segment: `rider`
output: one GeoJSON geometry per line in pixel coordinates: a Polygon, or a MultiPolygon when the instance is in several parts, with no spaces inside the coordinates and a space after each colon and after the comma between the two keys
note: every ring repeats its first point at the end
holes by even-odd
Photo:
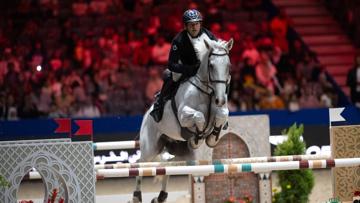
{"type": "Polygon", "coordinates": [[[199,40],[204,43],[203,39],[208,37],[209,39],[217,41],[217,38],[208,30],[202,27],[202,21],[203,19],[201,14],[198,10],[194,9],[189,9],[184,12],[183,16],[184,30],[177,34],[175,38],[173,39],[169,56],[168,65],[168,69],[172,72],[166,71],[170,74],[164,74],[164,83],[160,92],[156,97],[153,109],[150,114],[156,122],[160,121],[162,117],[164,105],[168,99],[175,95],[178,84],[185,79],[195,75],[197,72],[200,65],[200,61],[195,51],[194,46],[194,41],[199,40]],[[175,73],[180,73],[181,75],[180,79],[176,78],[175,73]]]}

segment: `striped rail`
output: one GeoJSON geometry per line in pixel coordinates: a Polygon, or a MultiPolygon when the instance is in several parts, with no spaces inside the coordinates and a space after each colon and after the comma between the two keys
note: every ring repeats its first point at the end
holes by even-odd
{"type": "Polygon", "coordinates": [[[130,163],[121,163],[121,162],[113,164],[96,164],[95,167],[96,170],[103,169],[109,169],[132,168],[156,167],[177,166],[185,166],[208,165],[231,164],[249,163],[258,162],[274,162],[297,161],[306,160],[325,159],[329,159],[332,157],[329,155],[291,155],[289,156],[282,156],[262,157],[258,157],[238,158],[230,159],[208,160],[196,160],[184,161],[162,162],[152,162],[130,163]]]}
{"type": "Polygon", "coordinates": [[[140,147],[140,143],[137,139],[136,141],[127,141],[109,142],[101,142],[93,143],[93,147],[94,151],[108,150],[125,149],[137,149],[140,147]]]}
{"type": "MultiPolygon", "coordinates": [[[[172,166],[176,167],[185,166],[193,166],[214,165],[212,166],[228,164],[229,165],[244,163],[252,163],[256,162],[260,163],[267,162],[271,163],[272,162],[279,162],[300,161],[322,159],[329,159],[331,155],[293,155],[291,156],[284,156],[262,157],[236,158],[234,159],[222,159],[210,161],[208,160],[197,160],[187,161],[165,162],[149,162],[129,164],[130,163],[124,163],[95,165],[95,168],[97,171],[103,169],[107,170],[112,169],[136,168],[163,167],[167,167],[172,166]]],[[[31,171],[23,178],[26,180],[41,179],[40,174],[36,171],[31,171]]],[[[104,177],[101,175],[97,174],[97,178],[100,179],[107,178],[111,177],[104,177]]]]}
{"type": "Polygon", "coordinates": [[[360,158],[343,158],[339,159],[331,159],[309,160],[294,161],[280,162],[274,162],[234,164],[203,165],[195,166],[180,166],[158,167],[136,168],[108,169],[98,169],[97,174],[98,179],[105,178],[124,177],[145,176],[168,175],[188,175],[188,174],[204,176],[211,174],[218,173],[232,173],[251,172],[260,173],[273,171],[288,170],[311,169],[329,168],[338,167],[347,167],[360,166],[360,158]]]}

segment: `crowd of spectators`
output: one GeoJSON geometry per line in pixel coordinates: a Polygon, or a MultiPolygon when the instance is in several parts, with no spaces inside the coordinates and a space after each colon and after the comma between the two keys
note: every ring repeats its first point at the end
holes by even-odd
{"type": "Polygon", "coordinates": [[[323,67],[318,63],[315,53],[307,50],[300,40],[289,40],[287,36],[291,22],[286,16],[286,12],[281,12],[274,18],[268,20],[261,6],[261,0],[245,1],[203,0],[186,1],[166,0],[79,0],[75,1],[45,0],[30,1],[22,0],[7,3],[6,9],[2,8],[2,18],[0,22],[0,119],[13,120],[23,118],[54,117],[93,117],[113,115],[139,115],[144,113],[154,100],[154,95],[162,86],[162,72],[166,67],[171,40],[183,27],[181,17],[184,10],[188,8],[197,8],[203,12],[205,19],[204,26],[211,30],[217,37],[227,40],[233,37],[235,42],[231,55],[232,66],[232,79],[229,100],[230,111],[240,111],[270,109],[284,109],[297,110],[301,108],[328,107],[336,105],[336,97],[331,84],[327,81],[323,67]],[[237,14],[243,17],[236,18],[237,14]]]}

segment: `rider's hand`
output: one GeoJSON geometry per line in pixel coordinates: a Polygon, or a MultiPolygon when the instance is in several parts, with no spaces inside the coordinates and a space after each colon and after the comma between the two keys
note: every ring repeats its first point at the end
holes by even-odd
{"type": "Polygon", "coordinates": [[[184,65],[184,73],[189,76],[192,76],[196,74],[200,65],[200,64],[199,60],[196,64],[190,65],[184,65]]]}

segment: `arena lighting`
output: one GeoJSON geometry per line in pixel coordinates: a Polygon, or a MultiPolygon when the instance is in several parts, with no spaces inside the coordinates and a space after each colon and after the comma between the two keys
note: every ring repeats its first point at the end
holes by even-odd
{"type": "Polygon", "coordinates": [[[36,69],[39,73],[42,69],[41,65],[37,65],[36,68],[36,69]]]}

